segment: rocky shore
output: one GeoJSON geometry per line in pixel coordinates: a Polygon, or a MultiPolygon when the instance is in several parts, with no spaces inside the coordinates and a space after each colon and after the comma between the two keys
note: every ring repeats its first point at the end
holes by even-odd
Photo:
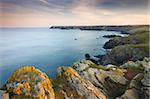
{"type": "Polygon", "coordinates": [[[145,57],[149,57],[149,27],[145,26],[142,26],[138,27],[133,27],[127,31],[129,34],[129,36],[123,37],[115,37],[111,39],[107,42],[104,44],[103,48],[106,49],[110,49],[112,50],[105,55],[98,55],[99,60],[95,63],[98,63],[102,65],[106,65],[111,64],[116,65],[120,65],[124,63],[125,63],[130,60],[130,61],[134,61],[141,60],[145,57]]]}
{"type": "Polygon", "coordinates": [[[58,74],[56,78],[54,79],[49,79],[46,75],[45,73],[44,73],[32,66],[25,66],[20,68],[15,71],[14,72],[7,81],[5,85],[1,88],[2,99],[57,99],[149,99],[150,84],[149,82],[150,74],[149,76],[150,71],[150,67],[149,66],[150,62],[150,58],[145,58],[141,61],[135,61],[137,62],[129,61],[124,64],[119,66],[113,65],[109,65],[105,67],[101,65],[97,65],[89,60],[81,60],[77,62],[75,62],[72,66],[68,67],[59,67],[57,70],[58,74]]]}
{"type": "MultiPolygon", "coordinates": [[[[117,26],[115,27],[109,27],[109,30],[119,29],[124,32],[131,34],[127,37],[115,37],[105,43],[104,48],[112,50],[105,55],[100,55],[96,56],[98,60],[91,59],[90,55],[86,53],[86,59],[80,60],[76,62],[71,66],[59,67],[57,69],[57,77],[54,79],[49,78],[46,74],[41,71],[33,66],[25,66],[21,67],[14,71],[7,81],[0,89],[0,99],[59,99],[149,99],[150,84],[149,80],[150,78],[150,74],[149,42],[149,26],[128,26],[122,27],[117,26]]],[[[82,28],[83,29],[89,29],[94,27],[82,28]]],[[[69,27],[69,29],[76,28],[78,27],[69,27]]],[[[58,27],[64,29],[67,27],[58,27]]],[[[59,28],[57,27],[51,27],[54,28],[59,28]]],[[[102,27],[98,28],[101,29],[102,27]]]]}

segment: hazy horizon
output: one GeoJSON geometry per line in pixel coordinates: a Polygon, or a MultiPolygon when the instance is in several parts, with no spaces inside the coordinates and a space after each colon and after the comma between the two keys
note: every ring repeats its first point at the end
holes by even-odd
{"type": "Polygon", "coordinates": [[[141,25],[139,26],[146,25],[150,25],[150,24],[123,24],[125,25],[121,24],[123,25],[56,25],[44,26],[4,26],[0,27],[1,28],[49,28],[53,26],[55,27],[56,26],[56,27],[59,26],[126,26],[130,25],[128,26],[141,25]]]}
{"type": "Polygon", "coordinates": [[[67,0],[1,0],[0,3],[0,7],[1,11],[0,18],[1,23],[0,27],[40,27],[61,26],[85,26],[104,25],[149,25],[149,19],[150,15],[149,10],[149,1],[147,0],[123,0],[125,1],[117,0],[67,0]]]}

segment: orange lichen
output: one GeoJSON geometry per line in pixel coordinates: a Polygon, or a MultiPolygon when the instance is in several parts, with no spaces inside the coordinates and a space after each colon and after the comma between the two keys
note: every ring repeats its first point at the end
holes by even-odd
{"type": "Polygon", "coordinates": [[[73,69],[71,67],[67,67],[67,68],[64,74],[72,77],[75,76],[76,77],[80,77],[78,73],[73,69]]]}
{"type": "Polygon", "coordinates": [[[20,95],[22,92],[22,90],[24,86],[21,84],[20,84],[16,87],[18,88],[15,88],[13,92],[18,95],[20,95]]]}
{"type": "Polygon", "coordinates": [[[38,99],[44,99],[40,97],[46,97],[44,96],[48,95],[52,97],[56,96],[52,93],[54,93],[53,90],[51,83],[48,77],[45,73],[43,73],[39,70],[32,66],[24,66],[20,68],[19,68],[15,71],[13,72],[12,77],[11,75],[7,82],[7,86],[8,92],[13,93],[17,95],[21,95],[34,97],[38,97],[38,99]],[[41,84],[41,86],[37,85],[40,84],[41,84]],[[41,94],[38,93],[41,92],[41,94]]]}

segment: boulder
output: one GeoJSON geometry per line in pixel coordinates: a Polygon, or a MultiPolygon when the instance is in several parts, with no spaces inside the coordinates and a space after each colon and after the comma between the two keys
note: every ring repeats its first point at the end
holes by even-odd
{"type": "Polygon", "coordinates": [[[13,73],[9,78],[6,83],[4,88],[8,91],[7,92],[11,93],[11,98],[28,98],[26,97],[34,98],[55,99],[54,91],[53,91],[51,83],[47,75],[39,70],[32,66],[24,66],[20,68],[19,68],[15,71],[13,73]]]}

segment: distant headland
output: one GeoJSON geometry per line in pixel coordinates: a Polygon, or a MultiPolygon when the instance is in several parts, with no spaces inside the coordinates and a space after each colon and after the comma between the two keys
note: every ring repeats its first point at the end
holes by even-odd
{"type": "Polygon", "coordinates": [[[60,29],[64,30],[73,29],[88,30],[98,30],[113,31],[119,31],[124,34],[129,34],[127,31],[133,28],[145,27],[149,27],[149,25],[98,25],[100,26],[96,25],[98,26],[51,26],[50,29],[60,29]]]}

